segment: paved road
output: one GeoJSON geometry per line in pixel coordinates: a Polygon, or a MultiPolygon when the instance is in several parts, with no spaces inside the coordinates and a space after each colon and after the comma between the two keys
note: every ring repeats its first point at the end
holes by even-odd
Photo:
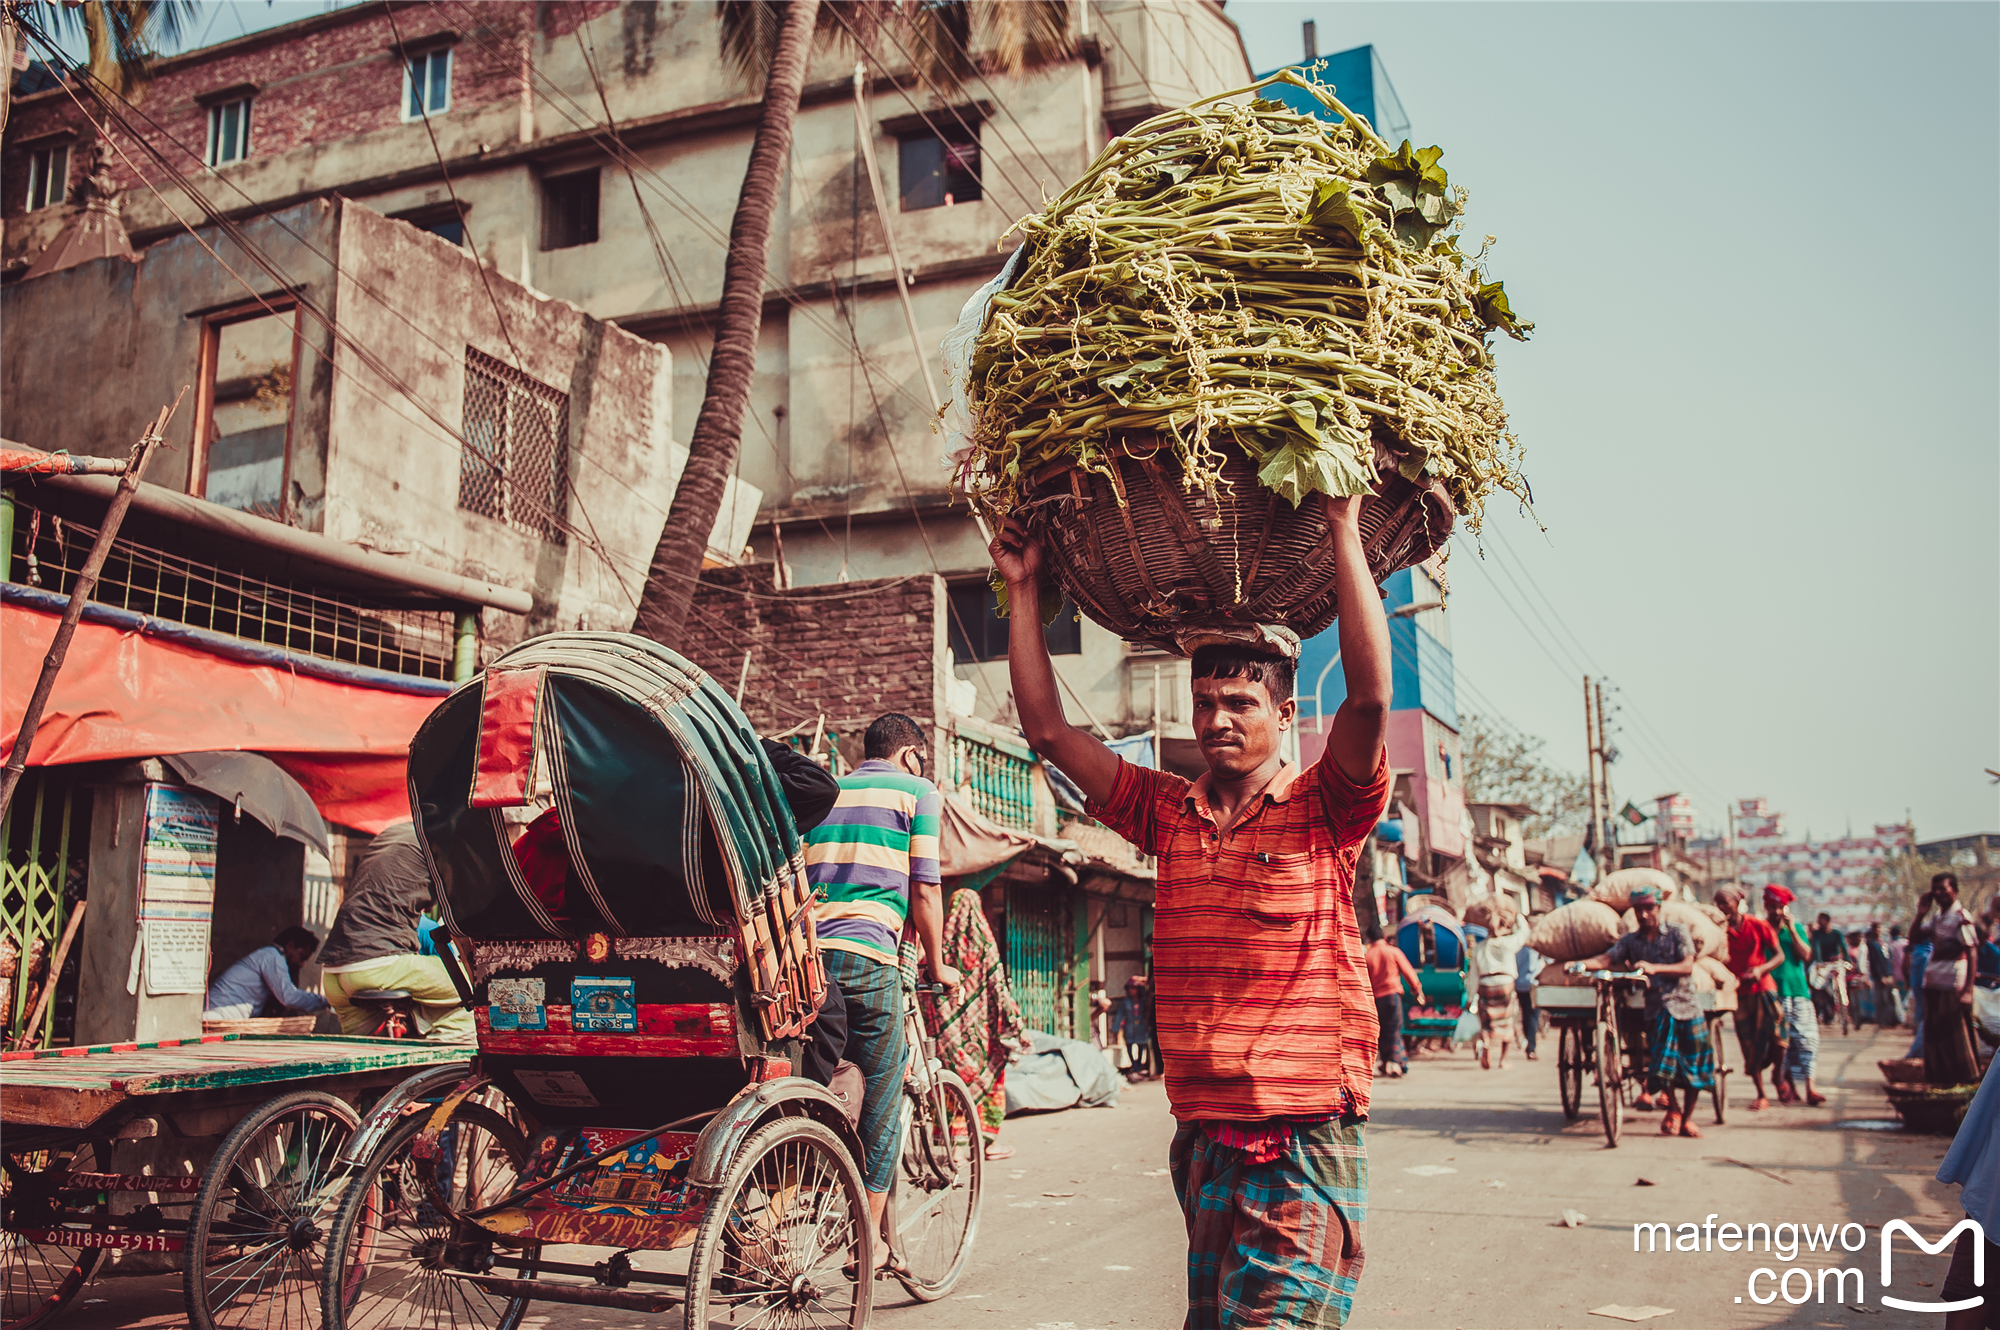
{"type": "MultiPolygon", "coordinates": [[[[1833,1099],[1824,1109],[1744,1113],[1748,1096],[1732,1086],[1731,1121],[1698,1140],[1658,1138],[1654,1116],[1631,1121],[1621,1149],[1607,1150],[1595,1116],[1565,1124],[1550,1058],[1486,1074],[1465,1054],[1419,1059],[1408,1080],[1378,1084],[1370,1140],[1372,1179],[1367,1265],[1351,1325],[1446,1330],[1456,1327],[1611,1328],[1625,1323],[1588,1314],[1609,1303],[1671,1307],[1674,1314],[1642,1322],[1652,1330],[1713,1330],[1774,1326],[1888,1326],[1941,1320],[1879,1309],[1877,1225],[1902,1216],[1934,1235],[1958,1218],[1954,1192],[1930,1180],[1946,1141],[1837,1125],[1888,1116],[1874,1059],[1901,1054],[1903,1040],[1870,1032],[1823,1041],[1822,1078],[1833,1099]],[[1853,1254],[1633,1253],[1635,1222],[1702,1223],[1711,1213],[1721,1223],[1866,1224],[1867,1247],[1853,1254]],[[1745,1296],[1753,1268],[1817,1270],[1831,1264],[1865,1271],[1866,1311],[1851,1311],[1836,1300],[1758,1305],[1745,1296]],[[1580,1228],[1560,1224],[1565,1207],[1588,1216],[1580,1228]]],[[[1172,1123],[1159,1085],[1132,1086],[1117,1107],[1011,1120],[1005,1136],[1019,1154],[993,1167],[977,1252],[958,1293],[935,1305],[914,1304],[886,1283],[875,1324],[890,1330],[1081,1330],[1117,1326],[1173,1330],[1183,1308],[1183,1229],[1163,1167],[1172,1123]]],[[[178,1279],[101,1280],[63,1326],[79,1330],[180,1326],[178,1279]]],[[[529,1317],[533,1330],[579,1330],[658,1323],[649,1318],[579,1309],[529,1317]]],[[[1936,1297],[1944,1259],[1902,1255],[1893,1292],[1907,1298],[1936,1297]]]]}

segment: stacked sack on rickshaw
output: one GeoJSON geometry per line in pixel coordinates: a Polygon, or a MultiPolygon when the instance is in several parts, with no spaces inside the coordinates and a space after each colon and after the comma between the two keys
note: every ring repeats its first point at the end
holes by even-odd
{"type": "Polygon", "coordinates": [[[1629,905],[1632,888],[1649,885],[1661,897],[1661,924],[1679,924],[1688,934],[1696,949],[1696,965],[1692,980],[1696,992],[1716,991],[1715,1010],[1735,1009],[1737,980],[1727,967],[1727,943],[1720,910],[1713,906],[1675,898],[1679,893],[1678,883],[1657,869],[1625,869],[1608,875],[1583,898],[1541,916],[1530,932],[1528,945],[1550,960],[1535,981],[1544,986],[1588,986],[1593,980],[1587,975],[1569,975],[1564,968],[1567,962],[1593,960],[1605,954],[1621,935],[1636,930],[1636,919],[1629,905]]]}

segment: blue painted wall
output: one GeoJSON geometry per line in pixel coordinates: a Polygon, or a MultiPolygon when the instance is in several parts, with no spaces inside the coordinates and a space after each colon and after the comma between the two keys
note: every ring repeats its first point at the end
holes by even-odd
{"type": "MultiPolygon", "coordinates": [[[[1292,66],[1330,86],[1343,105],[1366,118],[1381,137],[1394,146],[1411,134],[1409,119],[1389,79],[1386,68],[1372,44],[1321,57],[1316,61],[1292,66]]],[[[1331,113],[1300,88],[1280,85],[1263,93],[1303,113],[1331,119],[1331,113]]]]}
{"type": "MultiPolygon", "coordinates": [[[[1455,731],[1459,725],[1455,694],[1455,674],[1451,649],[1412,617],[1390,619],[1394,710],[1423,708],[1455,731]]],[[[1339,649],[1337,624],[1303,644],[1297,683],[1301,721],[1309,725],[1314,715],[1313,693],[1323,670],[1327,672],[1319,688],[1320,702],[1329,717],[1345,697],[1345,680],[1339,664],[1326,669],[1339,649]]],[[[1385,582],[1385,611],[1408,605],[1415,600],[1415,577],[1407,568],[1391,575],[1385,582]]]]}

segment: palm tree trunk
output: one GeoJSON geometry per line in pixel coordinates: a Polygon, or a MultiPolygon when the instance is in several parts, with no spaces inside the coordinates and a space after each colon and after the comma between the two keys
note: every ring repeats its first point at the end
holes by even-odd
{"type": "Polygon", "coordinates": [[[715,338],[703,402],[689,441],[689,456],[650,565],[632,631],[673,648],[680,644],[710,535],[740,449],[741,427],[749,396],[761,328],[768,237],[789,152],[817,16],[818,0],[789,0],[766,82],[763,107],[731,229],[715,338]]]}

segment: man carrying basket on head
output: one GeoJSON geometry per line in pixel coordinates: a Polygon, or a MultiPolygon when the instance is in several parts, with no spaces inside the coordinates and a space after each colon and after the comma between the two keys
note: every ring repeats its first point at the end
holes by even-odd
{"type": "Polygon", "coordinates": [[[1390,780],[1383,743],[1391,695],[1389,631],[1358,533],[1359,499],[1326,499],[1334,539],[1339,638],[1348,693],[1333,721],[1324,758],[1303,774],[1281,758],[1281,740],[1297,715],[1292,695],[1299,639],[1282,628],[1182,635],[1192,655],[1193,726],[1209,771],[1197,782],[1131,765],[1065,719],[1036,607],[1040,603],[1044,553],[1017,516],[991,548],[1012,604],[1009,657],[1014,699],[1031,745],[1085,790],[1091,814],[1158,859],[1154,1015],[1176,1127],[1169,1167],[1189,1233],[1187,1330],[1233,1327],[1338,1327],[1346,1321],[1362,1265],[1367,1170],[1363,1137],[1379,1027],[1351,898],[1358,851],[1385,806],[1390,780]]]}

